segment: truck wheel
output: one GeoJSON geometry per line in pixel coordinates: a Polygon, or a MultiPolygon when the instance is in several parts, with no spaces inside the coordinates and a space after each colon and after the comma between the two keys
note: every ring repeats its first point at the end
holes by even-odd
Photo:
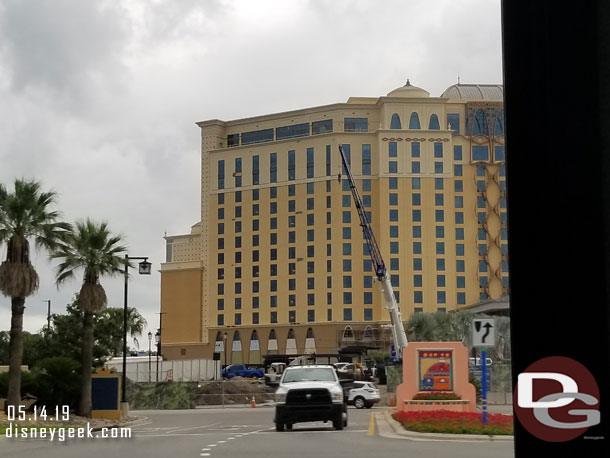
{"type": "Polygon", "coordinates": [[[282,423],[276,423],[276,431],[279,432],[283,432],[284,430],[284,424],[282,423]]]}
{"type": "Polygon", "coordinates": [[[286,423],[286,429],[290,431],[291,430],[293,429],[293,424],[288,423],[287,425],[286,423]]]}
{"type": "Polygon", "coordinates": [[[363,397],[359,396],[354,399],[354,405],[357,409],[361,409],[365,407],[365,401],[363,397]]]}
{"type": "Polygon", "coordinates": [[[337,430],[343,430],[344,426],[343,414],[342,416],[342,414],[335,420],[333,420],[333,427],[337,430]]]}

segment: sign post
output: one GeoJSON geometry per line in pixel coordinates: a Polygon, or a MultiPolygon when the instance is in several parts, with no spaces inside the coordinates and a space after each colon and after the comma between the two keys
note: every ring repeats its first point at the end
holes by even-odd
{"type": "Polygon", "coordinates": [[[487,424],[487,379],[486,346],[495,346],[495,323],[493,319],[473,319],[473,346],[478,347],[482,347],[481,356],[482,378],[482,394],[481,398],[482,418],[482,423],[487,424]]]}

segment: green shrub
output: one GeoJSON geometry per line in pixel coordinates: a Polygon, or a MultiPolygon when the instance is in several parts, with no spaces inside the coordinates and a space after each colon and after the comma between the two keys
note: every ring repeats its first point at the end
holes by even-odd
{"type": "Polygon", "coordinates": [[[80,364],[76,361],[70,358],[64,357],[56,357],[52,358],[47,358],[39,361],[34,369],[35,377],[35,384],[34,395],[38,397],[38,405],[54,406],[57,405],[68,405],[72,408],[76,407],[79,401],[81,386],[81,377],[79,373],[80,364]]]}
{"type": "Polygon", "coordinates": [[[197,382],[169,382],[147,383],[133,383],[128,380],[127,387],[127,399],[132,409],[192,409],[196,407],[197,403],[197,382]]]}
{"type": "MultiPolygon", "coordinates": [[[[22,395],[29,394],[35,395],[36,385],[35,374],[29,371],[21,371],[21,391],[22,395]]],[[[6,398],[7,396],[8,388],[9,372],[5,372],[0,374],[0,398],[6,398]]]]}

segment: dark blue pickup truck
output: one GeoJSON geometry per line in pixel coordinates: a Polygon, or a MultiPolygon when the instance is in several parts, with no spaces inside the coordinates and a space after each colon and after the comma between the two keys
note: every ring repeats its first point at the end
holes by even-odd
{"type": "Polygon", "coordinates": [[[222,378],[230,379],[237,376],[247,378],[264,378],[264,371],[261,369],[249,369],[243,364],[231,364],[221,371],[222,378]]]}

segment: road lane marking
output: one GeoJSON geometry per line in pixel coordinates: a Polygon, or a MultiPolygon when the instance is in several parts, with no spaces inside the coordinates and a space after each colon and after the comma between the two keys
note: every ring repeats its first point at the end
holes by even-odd
{"type": "Polygon", "coordinates": [[[203,452],[207,451],[211,451],[211,449],[209,448],[202,448],[201,451],[205,451],[203,452]]]}
{"type": "Polygon", "coordinates": [[[208,447],[215,447],[218,445],[216,444],[209,444],[208,447]]]}
{"type": "Polygon", "coordinates": [[[375,435],[375,422],[374,413],[371,413],[370,417],[369,428],[367,434],[369,436],[375,435]]]}
{"type": "Polygon", "coordinates": [[[200,456],[210,456],[210,453],[201,453],[200,456]]]}
{"type": "Polygon", "coordinates": [[[226,443],[226,441],[225,441],[224,441],[221,440],[216,442],[220,443],[226,443]]]}

